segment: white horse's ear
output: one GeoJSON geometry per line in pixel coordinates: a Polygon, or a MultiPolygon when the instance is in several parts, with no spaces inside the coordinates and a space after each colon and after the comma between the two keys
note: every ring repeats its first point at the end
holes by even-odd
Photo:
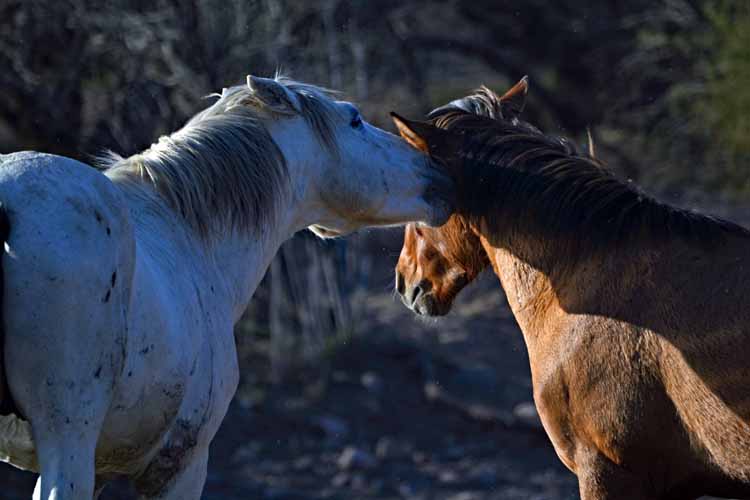
{"type": "Polygon", "coordinates": [[[298,96],[285,87],[284,85],[273,79],[247,75],[247,84],[249,88],[255,96],[272,110],[281,114],[301,113],[302,109],[298,96]]]}

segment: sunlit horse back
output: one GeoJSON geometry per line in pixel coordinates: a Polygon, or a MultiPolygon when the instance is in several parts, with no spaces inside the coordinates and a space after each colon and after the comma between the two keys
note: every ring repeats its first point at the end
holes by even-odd
{"type": "Polygon", "coordinates": [[[528,350],[536,405],[546,430],[562,462],[578,476],[582,499],[691,499],[705,494],[750,499],[750,232],[735,224],[662,204],[616,178],[596,160],[576,153],[570,143],[546,136],[509,115],[489,119],[484,109],[453,105],[443,109],[428,123],[397,119],[404,138],[447,164],[460,185],[458,212],[440,229],[408,225],[397,271],[397,288],[407,306],[422,315],[446,314],[460,290],[491,263],[505,290],[508,302],[522,330],[528,350]]]}
{"type": "Polygon", "coordinates": [[[225,414],[239,379],[233,328],[280,244],[296,231],[309,226],[322,237],[343,234],[366,225],[387,225],[414,220],[442,224],[452,207],[443,199],[450,184],[447,177],[401,140],[366,123],[352,104],[335,101],[322,89],[279,77],[272,79],[249,77],[247,84],[223,90],[211,107],[197,115],[183,128],[129,159],[110,154],[101,172],[71,159],[31,152],[0,156],[0,234],[4,235],[2,324],[3,350],[2,382],[7,384],[0,419],[0,459],[24,469],[40,472],[35,499],[91,499],[116,475],[132,478],[141,497],[180,500],[199,499],[205,481],[209,445],[225,414]]]}

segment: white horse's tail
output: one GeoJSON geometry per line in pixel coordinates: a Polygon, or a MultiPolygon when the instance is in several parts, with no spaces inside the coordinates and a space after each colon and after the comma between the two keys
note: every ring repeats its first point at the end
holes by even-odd
{"type": "MultiPolygon", "coordinates": [[[[0,255],[0,415],[17,414],[18,410],[10,394],[5,367],[5,332],[3,303],[4,301],[4,274],[2,264],[2,252],[0,255]]],[[[4,245],[7,241],[10,233],[10,224],[5,205],[0,201],[0,244],[4,245]]]]}

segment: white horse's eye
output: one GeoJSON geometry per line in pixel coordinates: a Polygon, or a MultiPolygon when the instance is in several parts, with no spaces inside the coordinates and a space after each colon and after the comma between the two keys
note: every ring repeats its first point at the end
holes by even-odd
{"type": "Polygon", "coordinates": [[[350,126],[355,129],[358,129],[362,127],[363,123],[361,115],[357,114],[352,119],[350,123],[350,126]]]}

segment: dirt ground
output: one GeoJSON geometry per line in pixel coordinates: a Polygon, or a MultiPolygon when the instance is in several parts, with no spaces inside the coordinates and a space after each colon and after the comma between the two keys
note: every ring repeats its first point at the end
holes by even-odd
{"type": "MultiPolygon", "coordinates": [[[[414,317],[388,291],[368,297],[367,309],[367,328],[324,360],[318,370],[312,367],[286,383],[265,388],[260,402],[237,397],[213,445],[204,500],[292,499],[440,499],[463,500],[538,499],[558,500],[578,498],[575,477],[561,465],[530,408],[531,386],[523,341],[504,303],[504,296],[490,275],[461,297],[454,314],[440,321],[423,321],[414,317]]],[[[0,500],[30,499],[35,477],[2,464],[0,468],[0,500]]],[[[121,500],[135,498],[127,483],[116,483],[105,489],[102,500],[121,500]]]]}
{"type": "MultiPolygon", "coordinates": [[[[460,296],[451,315],[439,320],[420,320],[402,306],[390,293],[392,268],[400,239],[399,233],[392,233],[392,246],[385,249],[362,314],[356,338],[332,350],[316,365],[303,369],[282,384],[267,384],[268,361],[259,359],[250,382],[245,382],[213,444],[204,500],[398,499],[403,500],[559,500],[579,498],[575,478],[559,461],[539,423],[532,404],[528,361],[523,340],[494,275],[486,274],[460,296]]],[[[0,500],[29,499],[36,477],[0,463],[0,500]]],[[[136,497],[126,482],[111,484],[100,497],[104,500],[128,500],[136,497]]],[[[737,218],[747,223],[749,211],[737,218]]]]}

